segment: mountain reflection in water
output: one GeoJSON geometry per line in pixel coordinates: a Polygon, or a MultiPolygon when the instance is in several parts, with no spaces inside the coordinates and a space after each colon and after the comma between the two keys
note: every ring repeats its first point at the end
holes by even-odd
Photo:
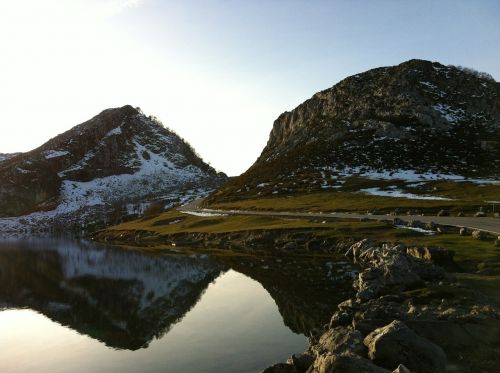
{"type": "MultiPolygon", "coordinates": [[[[242,362],[256,370],[273,361],[286,359],[282,354],[292,348],[299,352],[306,346],[305,339],[294,333],[307,335],[327,322],[337,303],[346,297],[349,288],[347,279],[342,277],[351,270],[347,264],[320,259],[233,257],[214,258],[204,255],[157,255],[99,245],[84,241],[70,241],[58,239],[25,241],[0,241],[0,310],[21,309],[27,308],[39,312],[55,322],[101,342],[115,350],[145,350],[155,339],[162,340],[176,324],[183,326],[183,317],[199,303],[207,320],[206,330],[196,330],[206,336],[176,336],[178,345],[185,343],[190,346],[205,339],[210,340],[217,330],[212,330],[219,321],[229,329],[221,333],[221,340],[233,339],[231,345],[242,344],[234,351],[250,351],[248,345],[260,354],[253,363],[251,356],[230,358],[242,362]],[[235,275],[226,278],[226,288],[232,283],[233,289],[215,300],[216,305],[199,302],[207,288],[220,276],[228,270],[235,275]],[[279,322],[269,326],[269,320],[258,320],[259,315],[276,314],[263,291],[248,285],[249,278],[258,281],[274,300],[288,330],[279,322]],[[283,340],[283,350],[267,351],[277,344],[272,338],[283,340]],[[227,315],[241,315],[241,320],[219,320],[227,315]],[[244,320],[244,311],[238,309],[238,303],[244,306],[249,320],[244,320]]],[[[219,361],[212,369],[190,369],[194,371],[225,371],[218,365],[230,362],[219,361]]],[[[228,365],[227,371],[244,371],[242,367],[228,365]]],[[[169,369],[159,363],[168,350],[158,357],[158,369],[169,369]]],[[[176,370],[186,366],[179,361],[176,370]]]]}

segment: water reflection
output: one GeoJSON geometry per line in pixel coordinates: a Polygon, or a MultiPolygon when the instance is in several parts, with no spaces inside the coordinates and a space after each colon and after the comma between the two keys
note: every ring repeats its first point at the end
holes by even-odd
{"type": "Polygon", "coordinates": [[[251,372],[286,358],[292,352],[301,352],[306,348],[306,337],[327,322],[337,303],[351,291],[347,277],[352,269],[347,263],[326,258],[312,259],[232,256],[213,258],[203,255],[186,256],[156,255],[82,242],[54,239],[27,241],[0,241],[0,312],[0,359],[4,371],[64,371],[69,366],[79,366],[76,371],[127,371],[251,372]],[[43,317],[22,308],[34,310],[55,322],[48,324],[43,317]],[[70,332],[63,325],[77,332],[70,332]]]}
{"type": "Polygon", "coordinates": [[[3,242],[0,252],[0,308],[30,308],[42,313],[51,319],[116,348],[133,350],[147,346],[152,339],[161,337],[165,332],[194,306],[205,289],[221,272],[222,267],[206,256],[193,257],[148,255],[136,252],[102,247],[90,243],[55,240],[3,242]]]}

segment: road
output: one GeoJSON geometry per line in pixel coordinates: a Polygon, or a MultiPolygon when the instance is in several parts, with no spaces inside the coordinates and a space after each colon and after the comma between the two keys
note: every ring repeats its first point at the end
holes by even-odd
{"type": "Polygon", "coordinates": [[[390,220],[398,218],[406,222],[410,220],[417,220],[425,223],[432,222],[440,225],[444,225],[460,227],[464,227],[481,230],[496,235],[500,235],[500,218],[485,217],[481,218],[470,217],[434,216],[408,215],[374,215],[350,213],[321,213],[272,211],[242,210],[229,210],[203,209],[199,207],[201,201],[199,200],[178,208],[181,211],[216,213],[222,213],[232,215],[248,215],[271,216],[296,217],[309,218],[327,218],[350,219],[357,220],[361,219],[380,220],[390,220]]]}

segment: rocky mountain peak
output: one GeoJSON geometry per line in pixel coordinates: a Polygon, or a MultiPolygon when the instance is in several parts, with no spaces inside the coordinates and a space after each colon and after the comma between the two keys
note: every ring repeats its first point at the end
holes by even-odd
{"type": "Polygon", "coordinates": [[[122,107],[105,110],[91,119],[55,137],[36,149],[0,161],[0,216],[17,216],[47,210],[74,216],[82,215],[81,210],[112,205],[131,210],[130,204],[146,206],[146,202],[158,199],[173,201],[197,196],[218,185],[226,179],[225,174],[220,174],[201,159],[189,144],[172,131],[162,125],[155,117],[146,116],[140,109],[127,105],[122,107]]]}
{"type": "MultiPolygon", "coordinates": [[[[258,159],[246,173],[232,181],[218,196],[230,198],[245,194],[245,190],[258,190],[257,185],[272,185],[277,178],[283,185],[285,179],[292,179],[297,188],[306,190],[317,188],[323,183],[322,176],[325,171],[341,171],[347,174],[363,172],[389,173],[402,170],[417,174],[425,173],[444,174],[466,177],[496,177],[500,175],[500,85],[488,74],[461,67],[443,65],[436,62],[414,59],[395,66],[375,68],[346,78],[332,87],[317,93],[294,109],[279,116],[274,123],[266,146],[258,159]]],[[[279,187],[270,187],[268,192],[279,193],[279,187]]]]}

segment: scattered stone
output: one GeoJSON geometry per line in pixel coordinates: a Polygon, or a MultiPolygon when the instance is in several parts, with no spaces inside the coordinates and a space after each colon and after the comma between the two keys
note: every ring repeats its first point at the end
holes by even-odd
{"type": "Polygon", "coordinates": [[[468,229],[464,227],[462,227],[459,232],[460,236],[464,236],[468,235],[468,229]]]}
{"type": "Polygon", "coordinates": [[[370,359],[389,369],[393,369],[403,363],[409,369],[414,372],[421,373],[438,373],[445,372],[446,364],[446,356],[443,350],[438,346],[426,339],[419,336],[409,328],[402,322],[396,320],[386,326],[376,329],[363,340],[368,349],[368,355],[370,359]]]}
{"type": "Polygon", "coordinates": [[[493,214],[494,219],[495,218],[500,218],[500,213],[496,212],[493,214]]]}
{"type": "Polygon", "coordinates": [[[449,216],[449,213],[445,210],[443,209],[439,211],[437,215],[438,216],[449,216]]]}
{"type": "Polygon", "coordinates": [[[474,217],[486,217],[486,213],[483,211],[479,211],[475,213],[474,217]]]}
{"type": "Polygon", "coordinates": [[[457,217],[463,217],[464,215],[464,214],[461,210],[459,213],[458,211],[457,217]]]}
{"type": "Polygon", "coordinates": [[[478,230],[473,230],[472,233],[472,237],[475,239],[480,240],[484,240],[486,237],[486,233],[484,231],[478,230]]]}
{"type": "Polygon", "coordinates": [[[497,238],[494,242],[494,246],[496,247],[500,247],[500,237],[498,240],[497,238]]]}

